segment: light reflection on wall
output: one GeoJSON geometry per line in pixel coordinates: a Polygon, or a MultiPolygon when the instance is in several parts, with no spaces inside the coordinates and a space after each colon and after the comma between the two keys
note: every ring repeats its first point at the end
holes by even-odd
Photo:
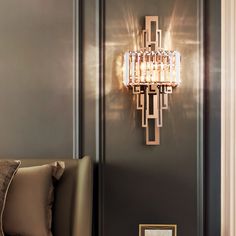
{"type": "MultiPolygon", "coordinates": [[[[170,16],[165,16],[161,15],[161,11],[155,14],[159,15],[160,23],[160,28],[162,31],[162,44],[163,48],[171,50],[174,49],[180,52],[182,56],[181,67],[181,86],[177,89],[175,89],[173,95],[170,97],[171,109],[180,109],[179,105],[175,107],[176,102],[172,100],[178,98],[177,104],[181,104],[181,113],[184,119],[194,119],[196,108],[191,99],[186,100],[186,97],[191,98],[198,102],[199,96],[199,72],[198,29],[196,26],[196,16],[191,16],[188,10],[190,7],[186,1],[182,0],[175,0],[170,16]]],[[[113,108],[108,109],[109,113],[107,116],[108,119],[122,119],[121,115],[126,109],[130,109],[135,112],[134,106],[127,101],[130,92],[122,85],[122,53],[129,50],[135,50],[140,48],[141,40],[141,30],[144,25],[144,20],[145,16],[140,17],[135,11],[133,7],[132,8],[126,3],[120,8],[123,15],[119,20],[115,19],[111,22],[109,22],[107,31],[112,32],[106,40],[106,72],[105,76],[106,86],[106,95],[109,95],[109,99],[113,100],[107,104],[112,104],[113,108]],[[114,105],[119,102],[119,106],[114,105]],[[118,95],[120,99],[116,99],[118,95]],[[117,110],[112,109],[116,107],[117,110]]],[[[170,117],[173,119],[173,128],[174,126],[174,117],[170,117]]]]}
{"type": "Polygon", "coordinates": [[[141,45],[141,39],[140,35],[141,31],[141,26],[140,26],[137,18],[135,15],[135,13],[131,8],[127,7],[128,8],[123,8],[123,17],[127,31],[127,39],[130,41],[129,46],[135,51],[139,49],[141,45]]]}

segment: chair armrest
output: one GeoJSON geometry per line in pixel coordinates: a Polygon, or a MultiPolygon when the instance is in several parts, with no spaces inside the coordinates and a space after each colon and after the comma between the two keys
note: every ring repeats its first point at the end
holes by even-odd
{"type": "Polygon", "coordinates": [[[92,206],[93,184],[93,172],[92,161],[90,157],[86,156],[81,159],[80,158],[78,165],[77,180],[76,192],[75,197],[76,195],[75,204],[75,208],[73,224],[73,236],[91,236],[92,232],[92,206]]]}

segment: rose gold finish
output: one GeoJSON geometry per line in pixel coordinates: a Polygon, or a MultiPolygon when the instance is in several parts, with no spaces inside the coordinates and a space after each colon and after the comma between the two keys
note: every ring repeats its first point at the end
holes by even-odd
{"type": "Polygon", "coordinates": [[[161,30],[159,29],[158,20],[158,16],[146,16],[145,19],[145,30],[143,30],[143,36],[144,48],[151,48],[151,50],[156,50],[159,48],[161,48],[161,30]],[[152,26],[151,28],[152,23],[155,23],[155,30],[156,31],[152,32],[152,26]],[[155,39],[153,40],[151,39],[152,35],[153,32],[155,36],[155,39]]]}
{"type": "Polygon", "coordinates": [[[177,73],[179,63],[176,68],[176,61],[180,62],[180,54],[175,51],[168,51],[161,49],[161,30],[159,29],[158,16],[145,16],[145,30],[143,30],[142,35],[143,51],[129,52],[125,53],[125,63],[127,66],[127,70],[125,74],[124,84],[132,89],[136,99],[136,109],[142,111],[142,127],[146,128],[146,145],[160,145],[160,128],[163,124],[163,110],[168,109],[168,94],[172,94],[172,88],[177,86],[180,82],[179,76],[177,77],[173,77],[173,73],[177,73]],[[150,139],[151,128],[154,128],[152,136],[150,139]],[[153,125],[150,125],[151,121],[153,125]]]}

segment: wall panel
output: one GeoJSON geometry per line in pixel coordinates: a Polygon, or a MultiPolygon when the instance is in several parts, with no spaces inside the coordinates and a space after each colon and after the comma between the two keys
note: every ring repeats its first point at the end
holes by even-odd
{"type": "Polygon", "coordinates": [[[105,42],[104,86],[105,108],[105,118],[104,122],[105,128],[104,182],[103,203],[103,232],[101,236],[138,235],[138,223],[176,223],[178,227],[178,234],[182,236],[198,235],[198,187],[199,135],[198,131],[200,115],[198,110],[202,90],[198,87],[201,79],[199,71],[200,67],[199,48],[200,41],[199,22],[199,1],[195,0],[188,1],[180,0],[156,1],[152,0],[144,1],[124,1],[106,0],[105,5],[105,22],[104,26],[105,42]],[[182,55],[182,85],[176,89],[170,97],[170,106],[168,111],[164,112],[164,124],[161,130],[161,146],[145,146],[145,132],[141,125],[141,118],[139,113],[135,111],[134,103],[131,93],[121,84],[121,57],[124,50],[133,49],[138,45],[137,37],[138,33],[144,26],[144,15],[158,15],[160,19],[160,27],[163,31],[163,46],[167,48],[173,48],[180,51],[182,55]]]}
{"type": "Polygon", "coordinates": [[[74,38],[73,34],[74,18],[73,0],[65,1],[61,0],[53,1],[24,0],[20,1],[0,1],[0,112],[0,157],[5,158],[28,158],[33,157],[44,158],[48,157],[52,158],[67,157],[72,158],[73,152],[73,98],[74,64],[73,58],[74,52],[74,38]]]}

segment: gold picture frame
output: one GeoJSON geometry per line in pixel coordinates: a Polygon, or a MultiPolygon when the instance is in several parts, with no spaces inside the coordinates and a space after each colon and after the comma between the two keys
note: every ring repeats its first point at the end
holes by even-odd
{"type": "Polygon", "coordinates": [[[139,236],[177,236],[177,225],[175,224],[140,224],[139,227],[139,236]]]}

